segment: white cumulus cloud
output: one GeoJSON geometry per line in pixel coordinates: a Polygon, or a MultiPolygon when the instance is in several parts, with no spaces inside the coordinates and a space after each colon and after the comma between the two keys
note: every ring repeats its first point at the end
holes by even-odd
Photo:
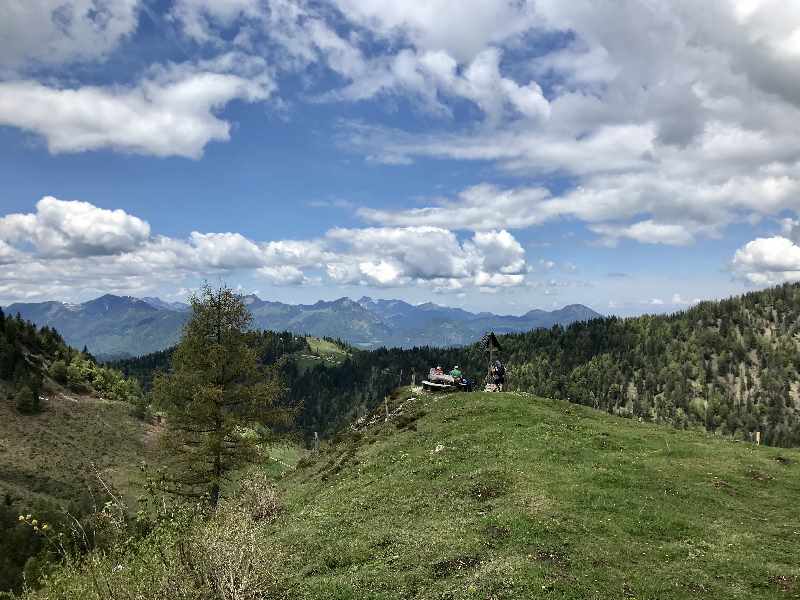
{"type": "Polygon", "coordinates": [[[339,248],[338,259],[328,269],[330,276],[339,283],[354,283],[390,286],[422,284],[438,288],[458,289],[471,285],[486,287],[519,285],[524,281],[525,261],[524,250],[514,237],[506,231],[478,232],[462,243],[452,231],[438,227],[386,227],[355,229],[334,229],[327,234],[328,239],[335,241],[339,248]]]}
{"type": "Polygon", "coordinates": [[[459,194],[455,200],[441,199],[434,206],[396,211],[362,208],[357,211],[360,216],[371,222],[392,226],[431,226],[456,229],[480,230],[525,228],[544,222],[548,216],[542,209],[542,201],[550,197],[550,192],[543,188],[529,188],[505,189],[492,185],[484,184],[468,188],[459,194]]]}
{"type": "Polygon", "coordinates": [[[32,63],[56,64],[80,60],[98,59],[109,53],[136,30],[138,24],[139,0],[6,0],[0,4],[0,67],[23,67],[32,63]]]}
{"type": "Polygon", "coordinates": [[[770,285],[793,281],[800,281],[800,247],[790,239],[780,236],[775,236],[768,238],[757,238],[736,251],[732,264],[734,271],[751,283],[757,285],[770,285]]]}
{"type": "Polygon", "coordinates": [[[176,284],[233,273],[248,273],[270,284],[284,286],[326,283],[385,287],[422,286],[437,290],[458,290],[467,287],[491,288],[523,285],[527,270],[524,249],[507,230],[478,232],[462,241],[450,230],[433,227],[380,227],[332,229],[319,239],[255,241],[237,232],[193,232],[185,239],[153,234],[146,222],[121,210],[105,210],[86,202],[60,200],[47,196],[38,202],[34,213],[10,214],[0,218],[0,264],[4,264],[0,296],[13,299],[69,295],[76,289],[118,293],[141,293],[170,281],[176,284]]]}
{"type": "Polygon", "coordinates": [[[681,246],[691,244],[694,240],[693,234],[683,226],[674,224],[664,224],[655,222],[651,220],[647,220],[628,225],[613,225],[605,224],[592,226],[591,230],[600,235],[610,244],[615,244],[621,237],[647,244],[660,244],[681,246]]]}
{"type": "Polygon", "coordinates": [[[6,242],[0,239],[0,265],[9,264],[16,261],[20,259],[19,253],[10,245],[6,242]]]}
{"type": "Polygon", "coordinates": [[[52,87],[32,80],[0,81],[0,124],[17,127],[43,136],[51,153],[70,153],[109,148],[126,152],[159,156],[179,156],[199,158],[210,141],[228,141],[231,124],[215,115],[235,98],[251,102],[266,100],[274,88],[271,78],[263,70],[260,74],[227,72],[231,63],[247,57],[223,56],[219,60],[197,64],[153,68],[149,76],[130,86],[84,86],[73,88],[52,87]]]}
{"type": "MultiPolygon", "coordinates": [[[[429,69],[442,83],[424,88],[440,90],[434,100],[443,102],[442,90],[460,88],[459,94],[476,102],[490,118],[490,126],[449,128],[412,133],[359,122],[346,123],[341,132],[341,144],[379,162],[405,166],[419,157],[489,162],[522,178],[540,181],[542,177],[567,176],[572,183],[552,196],[531,197],[531,186],[501,192],[487,188],[481,200],[471,201],[465,194],[421,208],[400,211],[362,210],[362,216],[374,223],[394,225],[442,225],[451,214],[456,226],[483,227],[492,213],[508,215],[501,227],[531,227],[563,216],[584,221],[608,243],[623,238],[649,243],[684,245],[703,237],[720,237],[730,224],[755,222],[764,217],[800,211],[800,87],[791,71],[798,55],[800,8],[792,3],[768,1],[748,3],[749,9],[729,0],[710,0],[701,12],[688,0],[656,4],[637,0],[598,4],[589,0],[519,3],[536,17],[527,23],[530,40],[543,31],[570,33],[564,46],[516,61],[494,60],[525,49],[491,41],[456,60],[446,49],[429,69]],[[514,93],[499,81],[516,65],[514,82],[524,82],[523,72],[535,82],[551,81],[539,118],[521,118],[505,109],[514,93]],[[494,84],[469,86],[484,79],[494,84]]],[[[349,8],[374,22],[372,26],[417,42],[415,57],[434,52],[442,45],[424,46],[412,33],[418,9],[402,8],[388,21],[353,2],[349,8]]],[[[445,17],[438,23],[458,29],[461,24],[445,17]]]]}
{"type": "Polygon", "coordinates": [[[445,51],[460,61],[468,62],[489,45],[501,43],[531,27],[536,21],[533,2],[526,0],[428,0],[424,2],[398,2],[394,0],[333,0],[343,14],[377,34],[391,38],[402,37],[423,50],[445,51]]]}
{"type": "Polygon", "coordinates": [[[47,195],[37,203],[35,213],[11,214],[0,218],[0,240],[11,243],[31,244],[42,256],[84,256],[117,254],[134,250],[142,246],[150,237],[150,227],[148,223],[119,209],[113,210],[102,209],[86,202],[61,200],[47,195]]]}
{"type": "Polygon", "coordinates": [[[480,266],[480,272],[499,275],[519,275],[524,272],[526,265],[525,252],[521,245],[508,231],[498,231],[476,232],[467,247],[475,253],[480,266]]]}

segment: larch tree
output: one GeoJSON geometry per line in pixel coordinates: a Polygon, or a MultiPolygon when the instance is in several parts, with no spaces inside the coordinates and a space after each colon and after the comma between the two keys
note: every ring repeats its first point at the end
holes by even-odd
{"type": "Polygon", "coordinates": [[[223,484],[233,472],[258,458],[253,437],[244,435],[245,428],[255,423],[268,426],[288,423],[291,413],[277,404],[284,390],[276,370],[261,366],[247,334],[252,318],[241,297],[225,286],[215,290],[207,285],[191,299],[192,315],[185,327],[183,336],[172,358],[171,371],[154,379],[153,396],[155,405],[166,413],[167,431],[163,437],[168,459],[164,480],[165,489],[176,494],[191,497],[207,497],[212,507],[217,505],[223,484]]]}

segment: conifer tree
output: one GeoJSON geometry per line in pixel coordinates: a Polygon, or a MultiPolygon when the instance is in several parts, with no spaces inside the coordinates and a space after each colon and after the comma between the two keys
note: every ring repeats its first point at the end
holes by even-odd
{"type": "Polygon", "coordinates": [[[252,318],[241,297],[225,286],[217,289],[206,286],[191,301],[193,314],[185,328],[183,337],[172,357],[171,372],[155,377],[152,394],[156,405],[167,413],[167,432],[164,437],[170,455],[165,482],[165,489],[180,495],[194,497],[207,496],[213,508],[219,500],[221,487],[233,471],[253,461],[256,457],[254,443],[250,438],[242,435],[242,428],[257,422],[268,426],[289,421],[289,412],[276,404],[283,390],[276,371],[259,367],[256,350],[248,342],[247,332],[252,318]]]}

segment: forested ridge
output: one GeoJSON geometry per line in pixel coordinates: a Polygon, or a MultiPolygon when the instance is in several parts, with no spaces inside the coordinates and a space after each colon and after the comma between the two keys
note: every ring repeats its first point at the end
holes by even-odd
{"type": "Polygon", "coordinates": [[[67,348],[58,332],[47,327],[38,328],[30,322],[25,321],[18,316],[8,318],[0,309],[0,380],[11,384],[12,397],[19,393],[19,398],[23,412],[34,412],[38,409],[39,395],[42,389],[44,374],[46,370],[46,357],[53,357],[59,352],[67,348]]]}
{"type": "Polygon", "coordinates": [[[550,397],[562,398],[610,412],[651,421],[671,423],[679,427],[701,425],[712,431],[748,440],[759,430],[765,443],[777,446],[800,445],[800,416],[798,394],[800,371],[800,286],[794,283],[717,302],[704,302],[688,310],[668,316],[645,316],[627,319],[606,318],[549,330],[503,337],[512,387],[550,397]]]}
{"type": "MultiPolygon", "coordinates": [[[[760,431],[763,443],[776,446],[800,446],[800,284],[789,284],[720,301],[710,301],[671,315],[649,315],[625,319],[610,317],[523,333],[500,336],[510,389],[530,392],[540,396],[567,400],[619,415],[680,427],[703,427],[713,432],[749,441],[760,431]]],[[[420,374],[434,364],[459,365],[473,378],[482,379],[487,367],[483,349],[477,344],[460,349],[379,350],[370,354],[370,364],[408,374],[413,367],[420,374]]]]}
{"type": "MultiPolygon", "coordinates": [[[[720,301],[710,301],[671,315],[649,315],[625,319],[612,317],[499,337],[511,389],[578,403],[623,416],[684,427],[703,427],[712,432],[750,440],[760,431],[763,443],[778,446],[800,446],[800,284],[789,284],[720,301]]],[[[313,431],[331,434],[343,423],[375,407],[396,385],[409,383],[414,372],[419,382],[430,367],[440,364],[447,369],[458,363],[469,377],[482,381],[486,371],[486,357],[480,344],[446,349],[427,347],[362,351],[347,346],[348,357],[337,366],[319,365],[303,370],[293,361],[284,361],[283,368],[290,402],[303,405],[296,424],[307,436],[313,431]]],[[[154,368],[167,368],[169,350],[155,355],[114,363],[115,367],[147,384],[154,368]]],[[[268,349],[261,353],[266,364],[299,349],[287,344],[286,339],[301,339],[287,332],[280,334],[261,333],[258,342],[268,349]]]]}
{"type": "MultiPolygon", "coordinates": [[[[672,315],[649,315],[625,319],[612,317],[500,337],[511,389],[530,392],[542,396],[568,400],[619,415],[680,427],[700,427],[724,435],[750,441],[760,431],[762,443],[777,446],[800,446],[800,284],[789,284],[720,301],[708,301],[672,315]]],[[[363,378],[388,373],[407,384],[413,369],[419,376],[438,363],[447,368],[458,363],[470,377],[482,380],[487,365],[483,349],[476,344],[462,348],[382,349],[367,353],[357,353],[346,368],[363,378]]],[[[328,372],[305,383],[309,390],[298,390],[298,396],[311,404],[305,409],[308,416],[325,413],[325,394],[350,384],[347,373],[328,372]]]]}
{"type": "MultiPolygon", "coordinates": [[[[392,350],[385,360],[386,350],[371,352],[357,350],[340,340],[326,339],[343,350],[344,359],[333,365],[322,360],[309,364],[301,358],[317,355],[310,347],[306,338],[290,332],[252,331],[249,335],[249,344],[255,348],[261,365],[277,364],[287,390],[281,401],[286,405],[296,407],[298,411],[293,426],[308,440],[317,432],[322,435],[332,434],[345,422],[376,405],[400,383],[397,357],[392,350]]],[[[140,382],[145,391],[150,391],[155,373],[169,371],[174,348],[140,357],[109,362],[109,366],[140,382]]],[[[412,351],[397,351],[405,355],[412,351]]],[[[412,354],[418,356],[416,349],[412,354]]]]}

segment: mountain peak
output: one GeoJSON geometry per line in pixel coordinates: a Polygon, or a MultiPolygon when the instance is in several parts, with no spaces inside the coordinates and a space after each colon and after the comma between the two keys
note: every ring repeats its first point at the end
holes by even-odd
{"type": "Polygon", "coordinates": [[[242,300],[246,306],[257,306],[262,304],[265,302],[260,298],[254,294],[243,295],[242,300]]]}
{"type": "Polygon", "coordinates": [[[84,304],[88,304],[104,302],[115,302],[124,300],[127,298],[132,298],[129,296],[119,296],[107,293],[88,301],[84,302],[84,304]]]}
{"type": "Polygon", "coordinates": [[[112,308],[116,308],[128,306],[145,306],[152,308],[147,302],[131,296],[119,296],[111,294],[105,294],[97,298],[85,302],[81,305],[84,309],[101,308],[108,310],[112,308]]]}
{"type": "Polygon", "coordinates": [[[442,308],[441,306],[429,301],[424,303],[419,304],[416,306],[418,309],[425,310],[429,310],[442,308]]]}
{"type": "Polygon", "coordinates": [[[563,307],[559,312],[566,313],[571,313],[585,315],[585,320],[597,318],[603,316],[601,314],[586,306],[582,304],[571,304],[563,307]]]}
{"type": "Polygon", "coordinates": [[[354,307],[364,308],[361,304],[348,297],[341,297],[333,300],[320,300],[309,306],[316,309],[325,308],[346,308],[350,309],[354,307]]]}
{"type": "Polygon", "coordinates": [[[331,302],[332,305],[350,307],[354,306],[358,304],[357,302],[348,297],[341,297],[331,302]]]}
{"type": "Polygon", "coordinates": [[[111,315],[121,315],[131,311],[138,311],[150,313],[160,310],[141,300],[130,296],[119,296],[111,294],[106,294],[99,297],[81,304],[77,311],[88,316],[111,315]]]}
{"type": "Polygon", "coordinates": [[[540,309],[533,309],[524,314],[521,318],[541,318],[556,315],[563,317],[568,317],[574,321],[584,321],[602,317],[601,314],[582,304],[570,304],[550,312],[540,309]]]}

